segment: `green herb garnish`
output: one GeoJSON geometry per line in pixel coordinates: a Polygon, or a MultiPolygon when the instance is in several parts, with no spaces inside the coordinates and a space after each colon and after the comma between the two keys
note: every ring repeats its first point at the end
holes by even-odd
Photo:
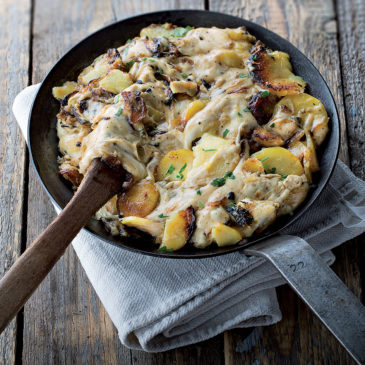
{"type": "Polygon", "coordinates": [[[219,187],[223,186],[226,182],[226,179],[224,178],[216,178],[212,180],[211,183],[212,186],[219,187]]]}
{"type": "Polygon", "coordinates": [[[286,179],[288,175],[284,174],[280,174],[281,176],[280,181],[282,181],[286,179]]]}
{"type": "Polygon", "coordinates": [[[154,201],[150,198],[146,198],[148,199],[148,201],[152,202],[154,201]]]}
{"type": "Polygon", "coordinates": [[[228,128],[227,130],[226,128],[223,133],[223,138],[225,138],[229,132],[228,128]]]}
{"type": "Polygon", "coordinates": [[[171,34],[171,36],[176,37],[183,37],[193,28],[189,26],[185,27],[179,27],[174,30],[171,34]]]}
{"type": "Polygon", "coordinates": [[[229,171],[225,173],[224,178],[229,178],[233,180],[234,178],[235,180],[235,175],[233,174],[234,173],[229,171]]]}
{"type": "Polygon", "coordinates": [[[142,57],[141,60],[145,61],[146,59],[147,61],[147,57],[142,57]]]}
{"type": "Polygon", "coordinates": [[[243,115],[239,112],[237,113],[239,117],[243,117],[243,115]]]}
{"type": "Polygon", "coordinates": [[[196,192],[197,195],[201,195],[201,192],[199,188],[196,192]]]}
{"type": "Polygon", "coordinates": [[[266,90],[262,92],[261,91],[260,97],[263,98],[268,97],[270,94],[270,92],[266,90]]]}
{"type": "Polygon", "coordinates": [[[131,69],[135,62],[135,60],[132,60],[126,63],[127,69],[129,71],[131,69]]]}
{"type": "Polygon", "coordinates": [[[199,207],[201,208],[205,208],[205,205],[199,201],[198,204],[199,207]]]}
{"type": "Polygon", "coordinates": [[[271,168],[269,172],[273,174],[277,173],[276,172],[276,167],[272,167],[274,168],[271,168]]]}
{"type": "Polygon", "coordinates": [[[167,247],[165,246],[160,247],[157,251],[163,253],[169,253],[175,251],[172,249],[167,249],[167,247]]]}
{"type": "Polygon", "coordinates": [[[115,95],[114,102],[114,103],[118,103],[119,101],[119,95],[117,95],[116,97],[115,95]]]}
{"type": "Polygon", "coordinates": [[[249,75],[248,74],[240,73],[239,76],[241,78],[249,78],[249,75]]]}
{"type": "Polygon", "coordinates": [[[128,43],[132,42],[131,41],[131,39],[129,39],[125,42],[128,43]]]}
{"type": "Polygon", "coordinates": [[[230,207],[234,208],[235,206],[235,205],[231,200],[229,203],[230,207]]]}
{"type": "Polygon", "coordinates": [[[148,60],[151,62],[155,62],[155,60],[150,58],[148,60]]]}
{"type": "Polygon", "coordinates": [[[257,54],[255,54],[252,56],[252,60],[256,60],[257,58],[257,54]]]}
{"type": "Polygon", "coordinates": [[[270,128],[274,128],[275,127],[275,123],[272,123],[270,126],[270,128]]]}
{"type": "Polygon", "coordinates": [[[206,149],[202,148],[202,151],[206,152],[217,151],[217,149],[206,149]]]}
{"type": "Polygon", "coordinates": [[[122,114],[123,109],[120,107],[116,113],[115,112],[115,116],[119,116],[118,117],[122,114]]]}
{"type": "Polygon", "coordinates": [[[166,173],[166,175],[168,175],[172,174],[172,173],[175,169],[174,165],[171,164],[166,173]]]}
{"type": "Polygon", "coordinates": [[[269,159],[269,157],[267,157],[262,160],[260,161],[263,162],[269,159]]]}
{"type": "Polygon", "coordinates": [[[250,112],[250,109],[248,108],[243,109],[244,112],[250,112]]]}
{"type": "Polygon", "coordinates": [[[158,217],[164,219],[162,218],[167,218],[170,216],[166,216],[162,213],[158,215],[158,217]]]}
{"type": "Polygon", "coordinates": [[[188,75],[185,73],[181,73],[181,75],[183,78],[187,78],[188,75]]]}
{"type": "Polygon", "coordinates": [[[185,169],[187,166],[186,162],[181,168],[179,171],[178,175],[176,175],[177,178],[182,180],[184,177],[184,175],[182,173],[185,169]]]}

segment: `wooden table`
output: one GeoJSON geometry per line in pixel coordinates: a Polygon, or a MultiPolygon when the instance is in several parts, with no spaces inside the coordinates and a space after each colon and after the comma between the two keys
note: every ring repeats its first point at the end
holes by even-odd
{"type": "MultiPolygon", "coordinates": [[[[361,0],[268,0],[239,1],[201,0],[130,1],[116,0],[2,0],[0,8],[0,67],[2,78],[0,86],[0,120],[2,132],[0,136],[0,242],[0,275],[4,273],[18,256],[49,223],[55,217],[55,212],[34,173],[25,144],[11,111],[11,106],[15,96],[25,86],[41,81],[55,61],[76,42],[100,27],[122,18],[145,12],[162,9],[192,8],[207,9],[237,15],[261,24],[288,39],[310,58],[329,84],[338,106],[342,127],[341,159],[346,162],[359,177],[365,178],[364,110],[365,90],[365,2],[361,0]]],[[[331,335],[287,286],[277,289],[284,320],[275,325],[255,328],[251,334],[246,330],[232,330],[207,341],[164,353],[152,354],[129,350],[119,343],[117,332],[90,284],[72,248],[71,247],[28,302],[24,309],[0,337],[0,364],[231,364],[353,364],[352,360],[331,335]]],[[[364,300],[363,293],[365,281],[365,251],[363,235],[334,250],[337,260],[333,268],[355,294],[364,300]]]]}

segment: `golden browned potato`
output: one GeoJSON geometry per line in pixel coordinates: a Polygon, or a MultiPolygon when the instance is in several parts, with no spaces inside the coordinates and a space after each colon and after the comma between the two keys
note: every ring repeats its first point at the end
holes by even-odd
{"type": "Polygon", "coordinates": [[[149,234],[154,237],[158,237],[162,234],[163,230],[163,224],[159,222],[156,222],[146,218],[143,218],[134,216],[130,216],[121,219],[121,223],[129,227],[132,227],[141,230],[141,231],[149,234]]]}
{"type": "Polygon", "coordinates": [[[306,85],[305,81],[300,77],[293,74],[291,64],[289,60],[289,55],[286,53],[278,51],[272,51],[263,46],[262,42],[258,42],[251,52],[252,54],[249,60],[250,73],[254,81],[267,90],[279,96],[283,96],[303,93],[306,85]]]}
{"type": "Polygon", "coordinates": [[[121,71],[117,69],[112,69],[114,70],[109,71],[106,76],[102,78],[99,82],[99,86],[108,91],[117,94],[121,92],[128,87],[133,84],[133,80],[131,76],[127,73],[121,71]]]}
{"type": "Polygon", "coordinates": [[[260,145],[260,146],[269,147],[281,146],[284,145],[284,141],[279,135],[272,133],[269,131],[261,127],[259,127],[254,130],[252,134],[252,140],[260,145]]]}
{"type": "Polygon", "coordinates": [[[303,168],[299,160],[296,156],[286,149],[281,147],[273,147],[269,148],[265,148],[253,154],[251,157],[259,159],[263,164],[266,173],[275,173],[283,175],[301,175],[304,173],[303,168]]]}
{"type": "Polygon", "coordinates": [[[52,88],[52,93],[54,97],[60,100],[72,92],[78,89],[79,85],[75,82],[66,81],[62,86],[52,88]]]}
{"type": "Polygon", "coordinates": [[[177,250],[182,248],[186,244],[190,238],[195,228],[195,220],[194,209],[191,207],[174,213],[171,217],[167,218],[164,232],[161,245],[161,248],[164,247],[167,249],[177,250]]]}
{"type": "Polygon", "coordinates": [[[222,247],[235,244],[241,240],[242,238],[241,234],[235,229],[226,225],[221,223],[218,223],[213,227],[212,232],[212,239],[216,242],[219,247],[222,247]]]}
{"type": "Polygon", "coordinates": [[[119,213],[126,217],[130,216],[145,217],[154,210],[158,202],[159,198],[159,193],[153,183],[146,181],[140,181],[118,197],[117,206],[119,213]]]}
{"type": "Polygon", "coordinates": [[[166,181],[184,181],[192,167],[194,156],[192,151],[185,149],[180,149],[178,150],[171,151],[164,156],[161,160],[158,166],[156,179],[159,181],[165,180],[166,181]]]}
{"type": "Polygon", "coordinates": [[[176,94],[182,93],[187,95],[192,96],[196,95],[198,91],[198,86],[196,82],[182,81],[174,81],[170,83],[170,88],[173,93],[176,94]]]}
{"type": "Polygon", "coordinates": [[[326,111],[321,101],[308,94],[304,93],[299,95],[293,95],[287,96],[280,100],[275,107],[273,119],[277,116],[286,116],[295,118],[302,129],[307,130],[311,132],[316,146],[320,145],[328,132],[328,121],[329,119],[326,111]]]}
{"type": "Polygon", "coordinates": [[[243,170],[252,173],[256,173],[260,174],[265,172],[264,171],[263,163],[256,158],[249,158],[243,162],[242,167],[243,170]]]}
{"type": "Polygon", "coordinates": [[[194,115],[205,107],[206,103],[201,100],[195,100],[189,104],[187,109],[185,113],[184,119],[187,121],[193,117],[194,115]]]}

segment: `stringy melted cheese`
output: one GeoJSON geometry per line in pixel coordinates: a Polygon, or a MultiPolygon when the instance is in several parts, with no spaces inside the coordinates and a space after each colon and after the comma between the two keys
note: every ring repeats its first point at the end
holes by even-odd
{"type": "MultiPolygon", "coordinates": [[[[191,239],[196,247],[205,247],[212,243],[212,228],[219,223],[233,225],[243,238],[265,229],[278,215],[291,213],[304,199],[309,189],[306,174],[285,176],[278,174],[247,171],[242,166],[252,152],[248,142],[252,133],[259,125],[254,116],[247,108],[250,100],[258,93],[265,90],[250,77],[249,56],[255,39],[242,28],[233,29],[201,28],[174,34],[174,26],[150,26],[141,32],[145,36],[137,37],[117,49],[100,56],[80,74],[77,83],[70,83],[63,87],[54,88],[54,95],[63,102],[58,117],[58,132],[60,153],[59,164],[61,171],[72,171],[84,176],[93,158],[116,157],[125,169],[133,176],[134,182],[148,181],[154,184],[160,196],[155,209],[145,218],[163,226],[166,217],[189,207],[194,207],[196,223],[191,239]],[[194,162],[181,181],[156,181],[156,172],[161,160],[168,152],[181,149],[193,150],[194,162]],[[249,207],[253,222],[242,226],[233,223],[223,204],[213,203],[223,201],[232,191],[234,195],[233,203],[241,202],[249,207]],[[134,123],[130,106],[126,105],[125,92],[132,92],[134,97],[141,98],[147,109],[142,118],[134,123]],[[215,136],[224,139],[224,146],[214,151],[206,150],[207,155],[197,158],[201,136],[215,136]],[[186,111],[194,100],[199,100],[199,108],[188,120],[186,111]],[[212,181],[216,178],[221,178],[225,171],[233,175],[225,178],[224,186],[213,186],[212,181]]],[[[115,204],[116,198],[100,209],[96,217],[104,221],[113,234],[127,234],[115,204]]],[[[162,242],[161,232],[155,241],[162,242]]],[[[137,108],[137,114],[144,111],[137,108]]]]}

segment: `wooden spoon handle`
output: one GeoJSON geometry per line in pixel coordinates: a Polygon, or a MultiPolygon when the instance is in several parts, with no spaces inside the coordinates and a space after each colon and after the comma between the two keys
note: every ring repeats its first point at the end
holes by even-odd
{"type": "Polygon", "coordinates": [[[23,306],[28,299],[62,255],[75,236],[101,206],[121,189],[125,178],[125,172],[122,168],[113,169],[99,159],[94,159],[75,195],[58,216],[18,259],[10,269],[0,281],[0,333],[4,330],[7,325],[23,306]]]}

